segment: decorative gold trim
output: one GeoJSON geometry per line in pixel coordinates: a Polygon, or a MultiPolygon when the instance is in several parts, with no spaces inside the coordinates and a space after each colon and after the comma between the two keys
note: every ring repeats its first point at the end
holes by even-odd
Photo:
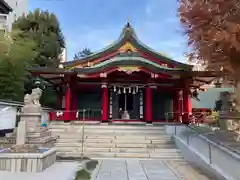
{"type": "Polygon", "coordinates": [[[117,70],[120,71],[122,71],[128,74],[130,74],[134,72],[139,72],[140,70],[140,68],[135,66],[120,66],[120,68],[119,66],[117,70]]]}
{"type": "Polygon", "coordinates": [[[130,51],[133,52],[137,52],[137,50],[130,42],[126,42],[125,44],[120,47],[118,51],[122,53],[130,51]]]}

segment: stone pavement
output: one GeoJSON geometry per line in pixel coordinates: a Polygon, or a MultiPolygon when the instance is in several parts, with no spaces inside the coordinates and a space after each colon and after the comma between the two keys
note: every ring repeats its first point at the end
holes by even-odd
{"type": "Polygon", "coordinates": [[[13,173],[5,171],[0,171],[0,179],[9,180],[55,180],[53,179],[60,180],[70,180],[74,179],[76,171],[80,164],[81,163],[73,162],[56,162],[55,164],[48,168],[44,171],[40,173],[29,173],[25,172],[13,173]]]}
{"type": "Polygon", "coordinates": [[[137,160],[131,159],[127,160],[115,159],[104,160],[100,161],[98,168],[96,168],[94,174],[93,172],[92,180],[212,180],[203,174],[193,168],[185,162],[184,166],[179,167],[178,161],[172,161],[150,160],[137,160]]]}

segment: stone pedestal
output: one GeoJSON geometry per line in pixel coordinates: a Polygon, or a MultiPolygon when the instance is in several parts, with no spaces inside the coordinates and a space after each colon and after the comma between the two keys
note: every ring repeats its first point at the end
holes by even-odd
{"type": "Polygon", "coordinates": [[[20,121],[18,125],[16,139],[16,145],[22,145],[26,143],[27,132],[27,128],[26,121],[20,121]]]}
{"type": "Polygon", "coordinates": [[[7,142],[15,145],[5,151],[0,153],[0,170],[15,172],[41,172],[45,169],[52,165],[56,160],[56,151],[52,147],[56,141],[57,137],[52,137],[47,127],[41,127],[42,109],[39,100],[42,94],[42,90],[38,88],[33,89],[31,94],[25,94],[24,101],[25,105],[21,110],[20,117],[20,121],[17,127],[13,133],[7,134],[6,138],[7,142]],[[49,147],[51,148],[44,148],[49,147]]]}
{"type": "Polygon", "coordinates": [[[21,113],[20,116],[20,121],[26,121],[27,123],[27,131],[30,132],[34,132],[41,128],[41,117],[42,117],[41,113],[21,113]]]}
{"type": "MultiPolygon", "coordinates": [[[[32,106],[29,106],[22,108],[22,113],[18,114],[20,115],[20,120],[19,124],[17,128],[13,133],[7,134],[6,138],[7,138],[8,143],[13,144],[17,143],[16,139],[17,135],[23,133],[21,129],[23,122],[25,122],[26,130],[26,144],[32,144],[37,145],[41,147],[46,147],[50,148],[53,147],[53,146],[56,141],[57,137],[52,137],[50,132],[48,128],[46,127],[42,127],[41,124],[41,108],[37,106],[37,107],[32,106]]],[[[22,140],[19,136],[20,140],[19,143],[23,143],[23,138],[22,140]]]]}

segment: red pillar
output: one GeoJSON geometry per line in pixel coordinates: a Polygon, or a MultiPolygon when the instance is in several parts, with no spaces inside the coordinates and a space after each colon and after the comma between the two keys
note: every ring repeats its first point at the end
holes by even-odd
{"type": "Polygon", "coordinates": [[[145,90],[145,120],[148,122],[152,122],[152,92],[150,87],[148,85],[145,90]]]}
{"type": "Polygon", "coordinates": [[[175,92],[174,101],[174,121],[176,122],[180,122],[180,103],[181,101],[180,100],[178,91],[175,92]]]}
{"type": "Polygon", "coordinates": [[[102,100],[102,121],[105,122],[103,121],[108,121],[108,88],[106,84],[103,84],[102,87],[103,91],[102,100]]]}
{"type": "Polygon", "coordinates": [[[189,116],[191,112],[190,108],[191,106],[191,102],[190,93],[189,95],[190,90],[188,85],[186,85],[183,90],[183,111],[184,115],[183,113],[183,118],[182,120],[184,124],[189,124],[190,117],[189,116]]]}
{"type": "Polygon", "coordinates": [[[64,112],[65,116],[65,120],[70,120],[70,116],[71,112],[70,114],[71,106],[71,89],[69,85],[68,83],[65,96],[65,114],[64,112]]]}

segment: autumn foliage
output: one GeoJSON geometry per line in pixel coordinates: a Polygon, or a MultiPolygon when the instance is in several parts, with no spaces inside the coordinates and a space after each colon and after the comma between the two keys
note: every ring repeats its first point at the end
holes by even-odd
{"type": "Polygon", "coordinates": [[[179,0],[179,14],[181,23],[188,38],[188,43],[191,48],[191,52],[188,53],[190,60],[200,62],[206,65],[209,70],[223,70],[231,73],[230,79],[237,83],[240,79],[240,0],[179,0]]]}

